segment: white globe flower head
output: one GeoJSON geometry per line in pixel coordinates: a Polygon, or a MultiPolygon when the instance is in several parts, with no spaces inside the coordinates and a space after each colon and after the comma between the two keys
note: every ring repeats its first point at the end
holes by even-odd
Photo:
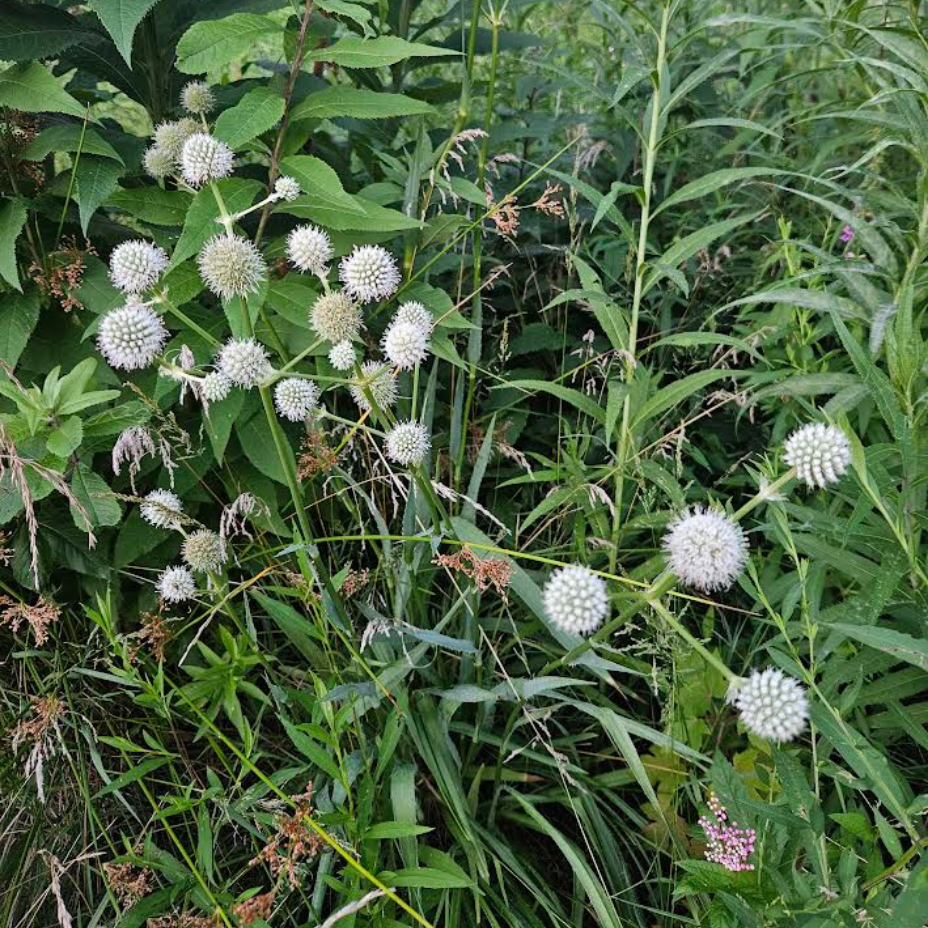
{"type": "Polygon", "coordinates": [[[305,224],[295,227],[288,236],[287,243],[287,253],[289,261],[301,271],[322,276],[328,274],[328,264],[333,256],[333,247],[330,238],[326,232],[312,225],[305,224]]]}
{"type": "Polygon", "coordinates": [[[211,180],[215,180],[227,177],[232,173],[234,157],[232,150],[224,143],[203,132],[196,132],[183,143],[180,160],[183,177],[187,184],[196,188],[211,180]]]}
{"type": "Polygon", "coordinates": [[[154,147],[161,149],[167,153],[176,161],[180,159],[183,146],[187,139],[198,131],[198,123],[187,116],[177,121],[160,123],[155,129],[153,136],[154,147]]]}
{"type": "Polygon", "coordinates": [[[431,313],[421,302],[415,301],[401,303],[394,316],[390,326],[402,323],[415,325],[428,333],[434,324],[434,319],[431,313]]]}
{"type": "Polygon", "coordinates": [[[275,180],[275,193],[278,198],[288,202],[294,201],[301,195],[301,188],[299,182],[294,178],[286,175],[282,175],[275,180]]]}
{"type": "Polygon", "coordinates": [[[737,682],[728,698],[738,709],[741,720],[749,732],[756,736],[779,743],[792,741],[804,731],[808,717],[808,705],[805,688],[796,680],[775,668],[768,668],[762,671],[755,670],[744,680],[737,682]]]}
{"type": "Polygon", "coordinates": [[[192,572],[185,566],[173,566],[165,569],[160,575],[156,584],[156,588],[161,599],[170,603],[177,603],[192,599],[195,595],[197,587],[192,572]]]}
{"type": "Polygon", "coordinates": [[[743,531],[735,521],[719,510],[697,507],[691,512],[685,513],[671,523],[663,542],[670,569],[687,585],[706,592],[729,588],[742,572],[746,562],[748,545],[743,531]]]}
{"type": "Polygon", "coordinates": [[[151,145],[145,152],[143,156],[143,167],[150,176],[156,179],[161,179],[174,173],[176,166],[176,160],[169,151],[156,145],[151,145]]]}
{"type": "Polygon", "coordinates": [[[204,115],[212,111],[215,106],[215,97],[209,85],[201,81],[191,81],[184,86],[181,93],[181,103],[184,109],[195,115],[204,115]]]}
{"type": "Polygon", "coordinates": [[[227,558],[227,554],[224,543],[218,534],[209,530],[203,529],[192,533],[185,539],[182,549],[182,555],[189,567],[196,571],[205,572],[215,572],[221,569],[227,558]]]}
{"type": "Polygon", "coordinates": [[[223,345],[217,357],[218,369],[232,384],[249,389],[262,383],[274,372],[265,347],[254,339],[232,339],[223,345]]]}
{"type": "Polygon", "coordinates": [[[123,292],[132,295],[141,294],[155,284],[167,266],[169,259],[165,251],[152,243],[142,240],[133,240],[121,243],[111,252],[109,275],[114,286],[123,292]]]}
{"type": "Polygon", "coordinates": [[[201,276],[211,291],[225,301],[237,296],[242,297],[257,291],[266,274],[267,269],[263,256],[251,241],[239,235],[220,233],[206,243],[198,256],[198,265],[201,276]]]}
{"type": "Polygon", "coordinates": [[[425,426],[418,422],[409,420],[399,422],[388,431],[385,442],[386,452],[389,459],[403,466],[419,465],[424,460],[431,446],[431,439],[425,426]]]}
{"type": "Polygon", "coordinates": [[[316,385],[311,381],[299,378],[285,378],[276,385],[274,393],[275,405],[280,416],[285,419],[295,422],[303,421],[313,410],[318,404],[319,391],[316,385]]]}
{"type": "Polygon", "coordinates": [[[349,386],[349,391],[355,403],[362,412],[370,411],[371,407],[367,394],[370,395],[378,409],[384,410],[393,406],[396,401],[398,393],[396,383],[388,366],[384,362],[371,360],[365,362],[361,365],[360,378],[349,386]]]}
{"type": "Polygon", "coordinates": [[[331,348],[328,354],[329,361],[336,370],[341,371],[346,371],[352,369],[356,362],[356,351],[354,346],[351,341],[346,339],[338,342],[331,348]]]}
{"type": "Polygon", "coordinates": [[[401,279],[400,273],[395,260],[383,247],[375,245],[365,245],[357,247],[339,263],[339,276],[349,294],[362,303],[382,300],[388,298],[398,289],[401,279]]]}
{"type": "Polygon", "coordinates": [[[361,329],[362,319],[360,308],[348,295],[341,290],[319,295],[312,307],[309,318],[311,326],[320,337],[334,343],[353,339],[361,329]]]}
{"type": "Polygon", "coordinates": [[[850,443],[844,432],[837,427],[820,423],[809,423],[792,432],[785,444],[784,459],[789,466],[796,468],[797,478],[808,486],[815,488],[821,488],[837,482],[846,471],[851,459],[850,443]]]}
{"type": "Polygon", "coordinates": [[[148,494],[140,507],[140,514],[144,520],[155,527],[167,529],[176,528],[181,524],[178,517],[182,515],[183,506],[179,497],[171,491],[163,489],[156,489],[148,494]]]}
{"type": "Polygon", "coordinates": [[[159,316],[146,305],[130,301],[125,306],[111,311],[102,320],[98,330],[97,345],[107,362],[115,369],[136,370],[149,366],[162,351],[168,337],[168,332],[159,316]]]}
{"type": "Polygon", "coordinates": [[[545,613],[552,623],[565,632],[585,636],[593,633],[602,625],[609,613],[609,600],[606,582],[581,565],[569,565],[553,571],[543,589],[543,600],[545,613]]]}
{"type": "Polygon", "coordinates": [[[382,348],[390,363],[402,370],[411,370],[427,358],[429,351],[429,343],[427,331],[413,322],[394,322],[385,332],[382,339],[382,348]]]}
{"type": "Polygon", "coordinates": [[[227,398],[231,390],[232,384],[230,380],[220,371],[213,371],[206,374],[200,383],[199,388],[200,397],[207,403],[219,402],[227,398]]]}

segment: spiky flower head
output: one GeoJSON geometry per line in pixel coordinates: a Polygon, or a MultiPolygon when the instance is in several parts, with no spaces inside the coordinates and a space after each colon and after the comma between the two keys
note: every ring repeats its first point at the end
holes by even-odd
{"type": "Polygon", "coordinates": [[[288,236],[287,243],[287,255],[291,263],[301,271],[322,276],[328,274],[328,264],[331,260],[333,255],[333,248],[330,238],[326,232],[312,225],[305,224],[295,227],[288,236]]]}
{"type": "Polygon", "coordinates": [[[543,598],[545,613],[552,623],[567,633],[588,636],[601,626],[610,611],[606,582],[581,565],[569,565],[553,571],[544,587],[543,598]]]}
{"type": "Polygon", "coordinates": [[[294,178],[286,175],[282,175],[275,180],[275,193],[279,199],[289,202],[296,200],[301,195],[301,188],[299,182],[294,178]]]}
{"type": "Polygon", "coordinates": [[[219,402],[227,398],[231,390],[232,384],[228,377],[220,371],[213,371],[206,374],[200,384],[199,389],[201,399],[207,403],[219,402]]]}
{"type": "Polygon", "coordinates": [[[686,512],[671,523],[663,542],[670,569],[686,584],[706,592],[729,588],[742,572],[747,558],[747,542],[741,527],[723,512],[697,506],[690,512],[686,512]]]}
{"type": "Polygon", "coordinates": [[[203,132],[197,132],[189,137],[183,144],[180,160],[183,177],[187,184],[193,187],[199,187],[209,181],[223,178],[231,175],[234,157],[232,150],[224,143],[203,132]]]}
{"type": "Polygon", "coordinates": [[[159,316],[148,307],[138,302],[131,301],[124,306],[111,311],[103,318],[99,326],[97,340],[98,348],[111,366],[118,369],[135,370],[149,366],[161,352],[168,337],[168,332],[159,316]]]}
{"type": "Polygon", "coordinates": [[[260,252],[252,242],[242,236],[220,233],[206,243],[198,256],[198,265],[201,276],[211,291],[225,301],[237,296],[241,297],[256,292],[266,273],[266,264],[260,252]]]}
{"type": "Polygon", "coordinates": [[[167,150],[156,145],[151,145],[143,154],[143,167],[150,176],[156,179],[161,179],[173,173],[176,167],[176,160],[167,150]]]}
{"type": "Polygon", "coordinates": [[[261,383],[268,378],[273,371],[267,352],[262,344],[253,339],[233,339],[223,345],[217,357],[218,370],[233,384],[249,389],[261,383]]]}
{"type": "Polygon", "coordinates": [[[359,332],[362,322],[360,307],[343,291],[333,291],[319,296],[313,304],[309,319],[311,326],[320,337],[334,343],[353,339],[359,332]]]}
{"type": "Polygon", "coordinates": [[[805,688],[796,680],[776,668],[768,668],[762,671],[754,670],[747,678],[736,683],[728,697],[738,710],[740,718],[748,731],[756,736],[779,743],[793,740],[805,730],[808,716],[808,705],[805,688]]]}
{"type": "Polygon", "coordinates": [[[389,326],[382,338],[382,348],[389,361],[401,370],[410,370],[427,358],[429,350],[428,335],[426,330],[412,322],[405,322],[399,321],[389,326]]]}
{"type": "Polygon", "coordinates": [[[821,423],[808,423],[793,432],[786,441],[784,459],[789,466],[796,468],[797,478],[808,486],[821,488],[837,482],[847,469],[851,457],[849,440],[841,429],[821,423]]]}
{"type": "Polygon", "coordinates": [[[401,323],[412,324],[427,332],[431,330],[434,320],[432,314],[420,301],[409,301],[401,304],[398,308],[391,323],[391,327],[401,323]]]}
{"type": "Polygon", "coordinates": [[[341,371],[346,371],[351,369],[354,365],[356,361],[356,351],[354,346],[350,340],[342,340],[335,344],[330,350],[328,356],[329,361],[336,370],[341,371]]]}
{"type": "Polygon", "coordinates": [[[153,134],[154,147],[158,148],[166,152],[176,161],[180,159],[184,144],[189,137],[197,132],[198,126],[196,121],[187,116],[177,121],[163,122],[156,127],[153,134]]]}
{"type": "Polygon", "coordinates": [[[318,403],[319,390],[312,381],[299,378],[285,378],[276,385],[274,393],[275,405],[280,416],[290,421],[298,422],[304,420],[312,411],[318,403]]]}
{"type": "Polygon", "coordinates": [[[397,401],[397,386],[388,366],[383,361],[365,361],[361,366],[360,379],[350,385],[349,390],[354,401],[362,412],[368,411],[372,407],[365,393],[370,394],[377,408],[383,410],[389,408],[397,401]]]}
{"type": "Polygon", "coordinates": [[[215,97],[209,85],[201,81],[191,81],[184,86],[181,93],[181,103],[184,109],[195,115],[204,115],[210,112],[215,106],[215,97]]]}
{"type": "Polygon", "coordinates": [[[397,289],[401,281],[400,273],[395,260],[383,247],[375,245],[363,245],[356,248],[340,262],[339,276],[349,294],[362,303],[382,300],[392,295],[397,289]]]}
{"type": "Polygon", "coordinates": [[[174,603],[185,601],[193,598],[196,592],[196,581],[188,568],[183,566],[173,566],[165,569],[159,576],[156,586],[159,596],[167,602],[174,603]]]}
{"type": "Polygon", "coordinates": [[[112,284],[124,293],[136,295],[148,290],[159,278],[167,266],[169,260],[166,251],[152,243],[142,240],[131,240],[120,244],[111,252],[109,274],[112,284]]]}
{"type": "Polygon", "coordinates": [[[157,489],[148,494],[140,507],[140,514],[144,520],[155,527],[164,528],[176,528],[180,523],[178,518],[182,513],[182,501],[178,496],[169,490],[157,489]]]}
{"type": "Polygon", "coordinates": [[[205,572],[214,572],[220,570],[227,558],[227,554],[224,543],[218,534],[206,529],[201,529],[192,533],[185,539],[182,549],[182,555],[187,564],[194,570],[205,572]]]}
{"type": "Polygon", "coordinates": [[[430,436],[425,426],[416,421],[409,420],[399,422],[387,432],[385,443],[387,456],[393,461],[403,466],[418,465],[424,460],[431,446],[430,436]]]}

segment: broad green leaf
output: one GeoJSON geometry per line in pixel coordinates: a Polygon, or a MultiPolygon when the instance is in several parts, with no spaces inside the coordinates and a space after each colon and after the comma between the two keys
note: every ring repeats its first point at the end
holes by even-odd
{"type": "Polygon", "coordinates": [[[372,17],[372,13],[360,4],[368,1],[361,0],[361,3],[353,3],[346,0],[316,0],[315,7],[354,21],[364,28],[366,33],[370,32],[368,25],[372,17]]]}
{"type": "Polygon", "coordinates": [[[280,171],[295,178],[300,184],[304,195],[291,203],[281,204],[277,211],[309,219],[321,225],[338,230],[346,228],[344,224],[348,217],[354,217],[359,222],[366,214],[355,202],[355,198],[345,192],[336,172],[322,160],[313,156],[299,155],[282,159],[280,171]]]}
{"type": "Polygon", "coordinates": [[[422,101],[400,94],[376,92],[368,89],[343,86],[333,86],[311,94],[295,106],[291,114],[291,122],[308,119],[347,117],[359,119],[380,119],[427,114],[436,112],[432,106],[422,101]]]}
{"type": "MultiPolygon", "coordinates": [[[[172,270],[188,258],[198,253],[207,240],[222,231],[221,225],[217,222],[219,211],[212,189],[206,188],[197,193],[188,210],[182,233],[175,248],[167,270],[172,270]]],[[[251,205],[262,185],[259,181],[239,178],[227,178],[216,182],[228,209],[232,212],[240,211],[251,205]]]]}
{"type": "Polygon", "coordinates": [[[605,410],[596,400],[578,390],[555,383],[539,380],[516,380],[494,386],[493,389],[514,389],[528,393],[544,392],[552,395],[590,416],[601,424],[605,424],[605,410]]]}
{"type": "Polygon", "coordinates": [[[835,312],[845,318],[869,319],[868,314],[855,302],[846,298],[833,295],[825,291],[816,291],[798,287],[778,287],[744,297],[727,304],[723,309],[741,305],[750,305],[760,303],[785,303],[825,312],[835,312]]]}
{"type": "Polygon", "coordinates": [[[25,206],[20,200],[9,200],[0,207],[0,276],[17,290],[22,291],[17,267],[15,250],[16,242],[25,224],[27,217],[27,211],[25,206]]]}
{"type": "Polygon", "coordinates": [[[49,433],[46,443],[47,451],[59,458],[66,459],[80,445],[83,435],[82,421],[77,415],[65,419],[54,429],[49,433]]]}
{"type": "Polygon", "coordinates": [[[78,102],[63,89],[49,71],[40,63],[34,61],[14,65],[0,73],[0,105],[30,113],[45,112],[59,112],[83,118],[85,110],[78,102]]]}
{"type": "Polygon", "coordinates": [[[119,188],[106,200],[106,205],[120,209],[143,222],[161,226],[183,226],[192,198],[186,191],[166,190],[156,186],[146,186],[126,189],[119,188]]]}
{"type": "Polygon", "coordinates": [[[668,409],[689,398],[708,385],[722,378],[743,376],[744,372],[720,369],[698,371],[675,381],[660,389],[637,410],[633,418],[633,427],[647,423],[668,409]]]}
{"type": "Polygon", "coordinates": [[[52,126],[42,130],[24,150],[22,157],[27,160],[42,160],[52,152],[79,152],[83,155],[97,155],[112,159],[122,164],[123,160],[114,148],[92,128],[79,125],[69,124],[52,126]]]}
{"type": "MultiPolygon", "coordinates": [[[[81,462],[75,469],[71,481],[71,490],[84,508],[91,523],[90,528],[119,524],[122,515],[120,503],[113,492],[103,479],[81,462]]],[[[73,505],[71,511],[75,524],[81,530],[88,530],[84,515],[73,505]]]]}
{"type": "Polygon", "coordinates": [[[306,56],[306,61],[321,61],[348,68],[375,68],[394,64],[401,61],[417,57],[439,57],[460,54],[456,51],[415,42],[410,42],[394,36],[381,36],[371,39],[348,36],[340,39],[331,46],[309,51],[306,56]]]}
{"type": "Polygon", "coordinates": [[[283,34],[282,27],[270,17],[249,13],[236,13],[222,19],[196,22],[183,35],[177,45],[177,70],[189,74],[199,74],[228,64],[231,60],[239,57],[252,49],[257,42],[265,42],[269,36],[276,34],[279,41],[283,34]]]}
{"type": "Polygon", "coordinates": [[[868,646],[894,656],[900,660],[910,663],[924,670],[928,670],[928,641],[917,639],[907,634],[891,629],[872,626],[860,626],[841,623],[831,623],[830,627],[868,646]]]}
{"type": "Polygon", "coordinates": [[[428,833],[434,830],[433,828],[400,821],[384,821],[376,824],[367,829],[362,836],[362,840],[375,840],[394,839],[409,836],[415,836],[428,833]]]}
{"type": "Polygon", "coordinates": [[[279,122],[284,112],[284,102],[281,95],[266,87],[259,87],[250,91],[233,107],[221,113],[217,119],[213,134],[235,150],[239,148],[270,129],[279,122]]]}
{"type": "Polygon", "coordinates": [[[77,42],[89,37],[90,33],[83,29],[77,20],[65,11],[46,4],[26,3],[5,0],[0,9],[0,61],[25,61],[52,57],[77,42]]]}
{"type": "Polygon", "coordinates": [[[126,63],[131,66],[132,47],[135,30],[142,19],[159,0],[88,0],[89,5],[97,14],[126,63]]]}
{"type": "Polygon", "coordinates": [[[465,876],[459,876],[434,868],[421,866],[392,872],[386,871],[381,873],[380,877],[388,882],[390,886],[409,888],[415,887],[434,890],[467,888],[473,885],[473,881],[465,876]]]}
{"type": "Polygon", "coordinates": [[[81,156],[75,171],[75,186],[82,230],[86,234],[89,222],[97,208],[111,196],[116,189],[118,178],[126,171],[121,164],[110,159],[93,156],[81,156]]]}
{"type": "Polygon", "coordinates": [[[0,358],[14,369],[39,318],[39,298],[37,293],[33,291],[25,295],[13,292],[0,294],[0,358]]]}
{"type": "Polygon", "coordinates": [[[657,208],[654,212],[655,216],[663,210],[678,203],[699,198],[731,184],[756,177],[787,174],[787,171],[758,167],[744,167],[719,170],[703,176],[685,185],[667,197],[657,208]]]}

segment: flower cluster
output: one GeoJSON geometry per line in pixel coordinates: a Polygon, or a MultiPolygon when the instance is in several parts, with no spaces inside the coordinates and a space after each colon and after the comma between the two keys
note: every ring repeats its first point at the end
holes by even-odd
{"type": "Polygon", "coordinates": [[[738,827],[737,823],[729,823],[727,810],[714,793],[708,798],[709,815],[699,818],[699,825],[703,830],[708,840],[704,858],[721,865],[731,872],[754,871],[754,865],[748,862],[755,846],[756,834],[754,829],[738,827]]]}
{"type": "Polygon", "coordinates": [[[736,681],[729,695],[729,700],[738,709],[740,718],[746,729],[755,736],[779,743],[795,740],[805,729],[808,717],[808,705],[805,690],[800,683],[776,668],[769,668],[762,671],[753,671],[747,679],[736,681]]]}
{"type": "Polygon", "coordinates": [[[580,635],[590,635],[603,624],[609,612],[609,600],[605,581],[581,565],[570,565],[557,569],[552,573],[544,587],[543,598],[545,613],[552,623],[565,632],[580,635]]]}

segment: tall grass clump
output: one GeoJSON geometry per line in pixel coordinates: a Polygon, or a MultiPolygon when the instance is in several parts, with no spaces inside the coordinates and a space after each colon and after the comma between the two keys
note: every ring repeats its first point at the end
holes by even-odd
{"type": "Polygon", "coordinates": [[[220,0],[214,3],[43,0],[0,8],[0,925],[72,928],[382,928],[921,927],[928,904],[926,849],[928,350],[925,345],[928,241],[928,48],[924,2],[466,0],[220,0]]]}

